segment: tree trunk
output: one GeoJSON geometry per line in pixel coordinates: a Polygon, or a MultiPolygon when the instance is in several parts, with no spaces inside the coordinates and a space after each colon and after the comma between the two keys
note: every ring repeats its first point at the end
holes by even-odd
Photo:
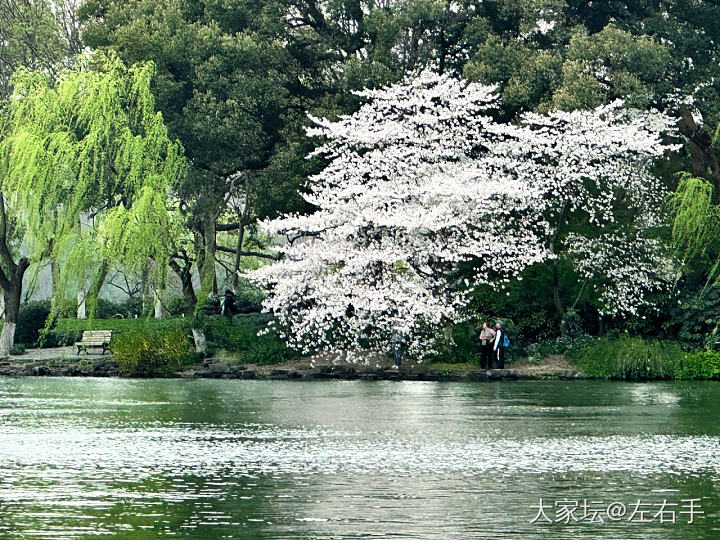
{"type": "Polygon", "coordinates": [[[187,272],[187,276],[181,276],[182,284],[182,290],[185,303],[185,309],[184,311],[187,316],[191,315],[194,311],[197,303],[197,299],[192,282],[192,276],[191,272],[187,272]]]}
{"type": "Polygon", "coordinates": [[[194,328],[192,329],[193,341],[194,339],[196,353],[200,354],[204,354],[206,350],[206,339],[202,331],[194,328]]]}
{"type": "Polygon", "coordinates": [[[169,265],[172,270],[177,274],[181,281],[185,307],[183,311],[187,316],[191,316],[194,312],[197,300],[192,281],[192,261],[183,250],[177,258],[182,258],[183,266],[180,265],[175,258],[171,259],[169,265]]]}
{"type": "Polygon", "coordinates": [[[559,284],[559,274],[556,260],[552,260],[552,288],[553,300],[556,311],[561,320],[564,318],[565,314],[564,308],[560,297],[559,284]]]}
{"type": "Polygon", "coordinates": [[[211,294],[216,293],[216,276],[215,267],[216,245],[216,215],[213,213],[207,215],[203,223],[203,248],[202,265],[200,269],[201,287],[200,297],[196,309],[200,308],[211,294]]]}
{"type": "Polygon", "coordinates": [[[96,318],[99,299],[99,294],[103,284],[104,284],[109,268],[107,261],[103,261],[92,283],[88,292],[85,297],[85,301],[87,314],[90,318],[96,318]]]}
{"type": "Polygon", "coordinates": [[[148,304],[150,289],[150,267],[146,264],[143,268],[141,276],[141,299],[142,303],[141,312],[143,317],[148,313],[149,309],[148,304]]]}
{"type": "Polygon", "coordinates": [[[709,174],[715,187],[716,193],[720,190],[720,163],[713,147],[711,138],[706,132],[695,123],[691,113],[688,109],[680,109],[679,114],[678,129],[688,140],[688,146],[691,156],[691,166],[693,175],[699,178],[706,178],[709,174]]]}
{"type": "Polygon", "coordinates": [[[76,319],[87,319],[86,310],[86,301],[85,303],[86,295],[83,284],[81,285],[77,292],[77,306],[76,319]]]}
{"type": "Polygon", "coordinates": [[[156,289],[154,293],[155,294],[154,315],[154,319],[159,319],[163,318],[164,314],[164,310],[160,295],[160,294],[156,289]]]}
{"type": "Polygon", "coordinates": [[[245,230],[244,224],[241,223],[238,233],[238,240],[233,269],[233,285],[234,293],[236,294],[240,293],[239,286],[239,268],[241,260],[242,252],[242,245],[244,240],[244,236],[245,230]]]}
{"type": "Polygon", "coordinates": [[[5,321],[0,338],[0,357],[4,358],[9,356],[10,351],[14,344],[14,340],[19,312],[23,279],[25,272],[29,266],[29,261],[25,258],[21,258],[10,277],[4,288],[5,316],[5,321]]]}

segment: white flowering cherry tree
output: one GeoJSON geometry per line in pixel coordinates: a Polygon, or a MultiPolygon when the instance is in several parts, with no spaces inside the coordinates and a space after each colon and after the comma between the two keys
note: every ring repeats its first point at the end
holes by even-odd
{"type": "MultiPolygon", "coordinates": [[[[639,307],[647,305],[648,293],[663,290],[672,280],[672,263],[662,242],[648,236],[666,222],[662,207],[668,195],[663,183],[651,173],[652,164],[673,146],[662,144],[661,136],[672,129],[672,119],[656,111],[640,111],[623,108],[621,101],[594,109],[568,112],[555,111],[545,115],[531,113],[524,115],[514,137],[495,150],[512,161],[517,178],[541,194],[534,209],[541,214],[548,231],[545,243],[551,255],[549,265],[556,274],[558,260],[566,256],[583,282],[579,286],[580,295],[586,284],[594,288],[600,314],[637,315],[639,307]]],[[[552,286],[557,312],[561,317],[570,305],[562,304],[556,285],[552,286]]]]}
{"type": "MultiPolygon", "coordinates": [[[[656,181],[643,188],[649,161],[660,152],[657,135],[664,123],[657,118],[644,128],[640,115],[629,120],[617,107],[584,113],[574,124],[574,113],[524,117],[521,126],[496,122],[499,102],[494,87],[472,84],[426,72],[397,85],[359,93],[367,102],[358,112],[333,122],[318,118],[309,133],[325,140],[315,153],[328,159],[326,168],[312,180],[304,197],[318,209],[310,215],[288,215],[262,224],[267,232],[287,236],[280,262],[257,270],[252,277],[271,291],[264,308],[276,315],[278,330],[290,345],[306,352],[316,349],[353,351],[359,348],[386,351],[394,333],[401,333],[410,353],[421,356],[432,352],[434,331],[464,317],[468,288],[457,272],[461,263],[474,269],[467,276],[473,284],[495,284],[514,278],[528,266],[555,257],[566,214],[584,210],[591,220],[612,221],[613,204],[607,194],[620,184],[641,205],[663,196],[656,181]],[[622,130],[632,128],[631,137],[645,137],[634,142],[623,141],[622,130]],[[612,152],[607,159],[595,151],[605,147],[612,152]],[[608,191],[594,186],[613,181],[608,191]],[[624,184],[616,175],[627,175],[624,184]]],[[[585,273],[596,272],[595,267],[586,266],[585,273]]]]}

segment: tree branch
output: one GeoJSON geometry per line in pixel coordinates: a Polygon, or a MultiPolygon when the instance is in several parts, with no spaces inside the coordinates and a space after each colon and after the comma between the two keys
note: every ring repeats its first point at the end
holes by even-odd
{"type": "Polygon", "coordinates": [[[231,223],[229,224],[217,224],[216,227],[216,231],[219,232],[224,232],[238,230],[240,227],[240,223],[231,223]]]}
{"type": "Polygon", "coordinates": [[[268,259],[273,260],[280,260],[280,255],[275,255],[252,251],[238,251],[237,249],[219,245],[217,245],[215,250],[227,253],[238,254],[238,252],[240,256],[250,256],[268,259]]]}

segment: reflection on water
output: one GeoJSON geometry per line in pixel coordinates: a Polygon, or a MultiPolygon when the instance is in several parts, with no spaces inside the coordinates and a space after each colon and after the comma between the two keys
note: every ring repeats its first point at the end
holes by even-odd
{"type": "Polygon", "coordinates": [[[570,381],[491,383],[215,381],[214,380],[0,379],[0,537],[86,538],[97,535],[121,538],[187,537],[192,538],[358,538],[382,536],[406,538],[720,538],[720,384],[699,382],[636,384],[570,381]],[[633,504],[700,499],[705,514],[690,524],[679,516],[678,523],[630,522],[531,524],[541,497],[546,505],[562,500],[633,504]]]}

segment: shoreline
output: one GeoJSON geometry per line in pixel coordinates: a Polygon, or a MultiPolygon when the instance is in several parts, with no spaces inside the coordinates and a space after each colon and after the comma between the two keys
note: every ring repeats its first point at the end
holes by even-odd
{"type": "MultiPolygon", "coordinates": [[[[230,356],[221,354],[207,359],[201,363],[187,366],[170,376],[151,376],[146,378],[177,378],[188,379],[203,378],[249,380],[371,380],[477,382],[488,381],[537,380],[559,379],[564,380],[584,380],[589,377],[576,370],[561,356],[549,357],[538,363],[530,363],[526,359],[507,364],[505,369],[480,370],[478,366],[463,364],[437,364],[407,361],[397,369],[388,357],[374,355],[365,356],[360,362],[352,362],[341,354],[323,353],[310,357],[274,365],[240,364],[230,356]]],[[[12,356],[0,362],[0,376],[13,377],[122,377],[117,363],[110,354],[102,355],[94,354],[78,356],[71,347],[51,349],[33,349],[22,355],[12,356]]]]}

